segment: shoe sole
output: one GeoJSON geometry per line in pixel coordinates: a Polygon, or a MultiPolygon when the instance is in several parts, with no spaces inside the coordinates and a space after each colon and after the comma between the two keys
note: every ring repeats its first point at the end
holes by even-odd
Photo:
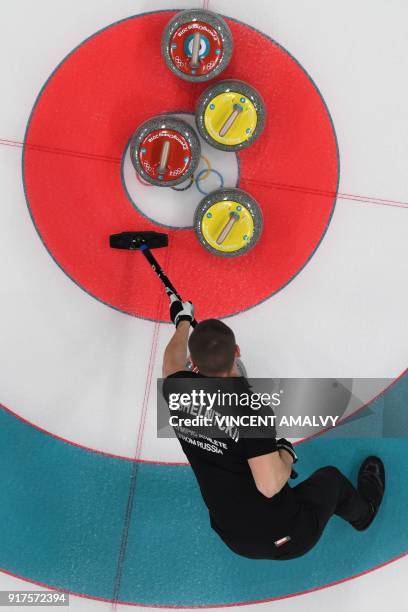
{"type": "Polygon", "coordinates": [[[370,463],[376,463],[379,467],[379,475],[382,482],[382,493],[381,498],[378,504],[375,508],[374,513],[367,525],[366,525],[361,529],[357,529],[360,531],[364,531],[370,527],[378,513],[380,507],[382,502],[385,490],[385,470],[384,465],[382,461],[379,457],[371,456],[366,458],[360,467],[358,475],[358,491],[360,488],[361,479],[365,471],[366,466],[370,463]]]}
{"type": "Polygon", "coordinates": [[[376,463],[380,468],[379,472],[380,472],[379,476],[380,476],[383,486],[383,494],[385,490],[385,470],[384,465],[382,461],[379,457],[373,456],[368,456],[364,461],[360,467],[358,475],[358,487],[362,477],[365,471],[366,466],[370,463],[376,463]]]}

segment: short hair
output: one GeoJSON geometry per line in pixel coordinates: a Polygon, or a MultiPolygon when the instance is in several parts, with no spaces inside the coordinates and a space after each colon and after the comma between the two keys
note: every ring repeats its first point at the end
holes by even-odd
{"type": "Polygon", "coordinates": [[[234,363],[236,348],[236,343],[233,331],[224,323],[216,319],[206,319],[197,324],[190,336],[189,341],[189,348],[192,360],[202,374],[209,376],[220,374],[230,373],[234,363]]]}

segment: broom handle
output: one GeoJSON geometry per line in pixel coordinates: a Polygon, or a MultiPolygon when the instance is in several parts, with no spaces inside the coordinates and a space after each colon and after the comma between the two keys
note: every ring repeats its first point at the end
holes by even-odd
{"type": "MultiPolygon", "coordinates": [[[[140,250],[149,263],[152,269],[157,275],[166,288],[176,295],[176,297],[181,301],[183,300],[167,276],[163,271],[156,259],[146,245],[141,245],[140,250]]],[[[191,326],[194,327],[197,325],[197,321],[194,318],[191,322],[191,326]]]]}

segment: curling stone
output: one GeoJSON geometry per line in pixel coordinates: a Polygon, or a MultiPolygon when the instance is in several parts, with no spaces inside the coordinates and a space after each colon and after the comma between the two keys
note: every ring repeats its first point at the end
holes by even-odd
{"type": "Polygon", "coordinates": [[[219,75],[227,66],[231,58],[233,46],[231,31],[225,21],[220,16],[213,12],[200,9],[180,11],[170,21],[165,28],[162,39],[162,53],[167,66],[179,77],[186,80],[196,82],[207,81],[219,75]]]}
{"type": "Polygon", "coordinates": [[[196,234],[200,242],[207,250],[216,255],[224,257],[233,257],[241,255],[253,248],[261,235],[263,222],[261,209],[255,200],[243,190],[226,188],[211,192],[202,200],[195,211],[194,226],[196,234]]]}
{"type": "Polygon", "coordinates": [[[209,87],[201,94],[196,107],[196,124],[201,136],[213,147],[226,151],[235,151],[247,147],[255,141],[263,131],[265,120],[265,108],[263,100],[259,93],[252,87],[242,81],[234,80],[223,80],[209,87]]]}
{"type": "Polygon", "coordinates": [[[152,118],[143,123],[136,131],[132,137],[130,145],[130,154],[134,168],[145,181],[153,185],[170,187],[181,183],[193,174],[199,163],[201,151],[200,141],[194,129],[186,121],[166,115],[161,115],[152,118]]]}

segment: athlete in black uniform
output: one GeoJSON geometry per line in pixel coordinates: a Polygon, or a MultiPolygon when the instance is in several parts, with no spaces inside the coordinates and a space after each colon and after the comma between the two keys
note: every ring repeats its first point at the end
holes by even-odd
{"type": "MultiPolygon", "coordinates": [[[[226,437],[205,439],[175,427],[176,434],[196,476],[203,498],[209,511],[211,526],[234,552],[248,558],[286,560],[303,555],[317,543],[330,517],[335,513],[361,532],[372,523],[382,501],[385,485],[384,467],[380,458],[368,457],[360,466],[357,490],[335,466],[322,467],[297,486],[289,486],[288,481],[296,455],[290,442],[283,439],[277,440],[272,429],[271,437],[234,439],[226,437]]],[[[181,302],[173,295],[171,299],[170,316],[176,326],[176,330],[166,349],[163,364],[163,378],[197,378],[214,377],[230,381],[233,376],[236,388],[245,387],[246,379],[240,376],[235,359],[241,355],[231,329],[221,321],[211,319],[199,323],[190,335],[190,324],[193,318],[193,305],[189,302],[181,302]],[[199,372],[186,369],[188,348],[192,363],[199,372]]],[[[166,396],[166,380],[163,390],[166,396]]]]}

